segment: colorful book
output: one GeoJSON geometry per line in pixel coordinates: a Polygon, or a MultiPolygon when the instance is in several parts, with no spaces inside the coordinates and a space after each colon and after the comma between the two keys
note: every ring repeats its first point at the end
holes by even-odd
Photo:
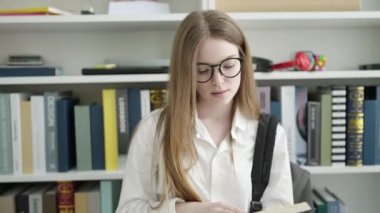
{"type": "Polygon", "coordinates": [[[23,8],[3,9],[0,10],[0,16],[13,15],[68,15],[73,13],[54,7],[50,6],[48,7],[35,7],[23,8]]]}
{"type": "Polygon", "coordinates": [[[71,181],[58,181],[57,184],[57,205],[58,213],[73,213],[75,210],[74,198],[75,188],[75,183],[71,181]]]}
{"type": "Polygon", "coordinates": [[[354,166],[359,166],[363,165],[363,157],[362,153],[363,147],[364,120],[364,86],[348,86],[347,103],[347,155],[346,157],[347,161],[347,165],[354,166]]]}
{"type": "Polygon", "coordinates": [[[32,136],[32,132],[31,111],[31,104],[29,100],[22,100],[21,103],[21,111],[20,116],[21,120],[21,135],[22,135],[21,139],[22,143],[22,158],[23,174],[28,174],[33,173],[33,157],[32,136]]]}
{"type": "Polygon", "coordinates": [[[0,77],[15,77],[34,76],[52,76],[61,75],[63,71],[59,68],[53,67],[41,67],[35,66],[37,67],[25,66],[20,67],[16,66],[2,66],[4,67],[0,67],[0,77]]]}
{"type": "Polygon", "coordinates": [[[118,170],[118,143],[117,126],[116,103],[116,89],[103,89],[102,93],[103,111],[104,131],[105,165],[106,170],[118,170]]]}
{"type": "Polygon", "coordinates": [[[165,89],[151,89],[149,90],[150,94],[150,104],[151,102],[150,111],[152,111],[161,108],[165,105],[167,96],[167,90],[165,89]]]}

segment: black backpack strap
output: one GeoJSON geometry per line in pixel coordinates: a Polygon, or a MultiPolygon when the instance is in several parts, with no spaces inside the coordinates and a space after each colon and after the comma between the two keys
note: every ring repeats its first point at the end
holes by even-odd
{"type": "Polygon", "coordinates": [[[275,117],[267,114],[261,114],[259,119],[256,140],[254,152],[254,157],[253,161],[251,174],[252,186],[252,199],[250,207],[250,212],[254,212],[262,210],[262,206],[260,201],[263,194],[269,182],[270,173],[272,161],[274,145],[276,136],[278,121],[275,117]]]}

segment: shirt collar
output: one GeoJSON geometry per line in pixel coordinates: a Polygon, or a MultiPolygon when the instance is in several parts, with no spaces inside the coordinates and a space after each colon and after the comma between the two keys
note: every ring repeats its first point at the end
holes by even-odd
{"type": "Polygon", "coordinates": [[[231,128],[231,134],[232,138],[236,140],[237,138],[237,133],[239,130],[243,132],[246,130],[248,121],[247,117],[243,115],[242,111],[241,111],[238,106],[237,108],[234,115],[231,128]]]}

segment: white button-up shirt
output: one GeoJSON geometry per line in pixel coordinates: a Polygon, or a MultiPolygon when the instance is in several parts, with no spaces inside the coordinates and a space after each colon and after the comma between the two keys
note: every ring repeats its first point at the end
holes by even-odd
{"type": "MultiPolygon", "coordinates": [[[[247,212],[251,198],[251,172],[253,157],[254,144],[258,124],[257,120],[248,119],[237,109],[231,127],[231,136],[223,140],[217,147],[200,119],[196,119],[196,133],[194,142],[198,158],[194,166],[188,170],[187,176],[192,186],[204,201],[216,202],[221,201],[247,212]],[[230,137],[232,141],[233,162],[231,158],[231,149],[229,143],[230,137]]],[[[156,126],[161,110],[156,110],[143,119],[138,126],[130,145],[119,203],[116,213],[134,212],[138,213],[153,212],[165,212],[175,213],[175,202],[184,202],[173,196],[159,208],[155,208],[163,191],[163,163],[162,154],[155,143],[156,126]]],[[[279,125],[277,129],[269,183],[261,199],[264,209],[293,204],[293,194],[286,135],[284,129],[279,125]]]]}

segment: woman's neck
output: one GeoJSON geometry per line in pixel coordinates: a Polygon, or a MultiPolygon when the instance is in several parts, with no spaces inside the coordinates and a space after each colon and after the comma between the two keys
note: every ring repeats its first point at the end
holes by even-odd
{"type": "Polygon", "coordinates": [[[197,107],[197,111],[199,119],[203,120],[222,121],[227,121],[231,119],[232,113],[232,103],[229,104],[224,106],[206,105],[198,104],[197,107]]]}

